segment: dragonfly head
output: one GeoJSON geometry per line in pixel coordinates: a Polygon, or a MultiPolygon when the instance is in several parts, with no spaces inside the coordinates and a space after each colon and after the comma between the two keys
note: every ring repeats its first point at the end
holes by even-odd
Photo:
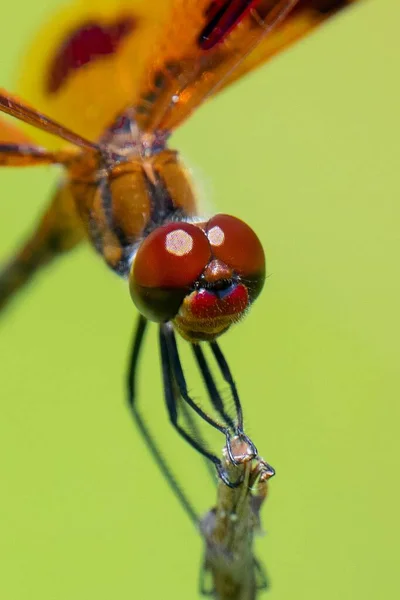
{"type": "Polygon", "coordinates": [[[138,309],[147,319],[158,322],[171,321],[182,336],[192,342],[213,340],[242,318],[263,287],[265,276],[265,257],[260,241],[251,228],[239,219],[228,215],[218,214],[205,223],[172,222],[154,229],[144,240],[139,247],[132,265],[129,279],[131,296],[138,309]]]}

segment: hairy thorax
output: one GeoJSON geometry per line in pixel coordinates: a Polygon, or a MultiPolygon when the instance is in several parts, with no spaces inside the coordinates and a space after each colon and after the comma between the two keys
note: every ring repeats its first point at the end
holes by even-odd
{"type": "Polygon", "coordinates": [[[196,215],[196,204],[194,191],[187,171],[180,161],[177,152],[166,148],[165,144],[166,140],[160,136],[140,136],[132,126],[132,121],[127,120],[129,127],[118,124],[108,130],[101,140],[107,149],[103,156],[98,157],[79,154],[70,164],[70,187],[80,219],[83,223],[88,238],[110,267],[121,275],[126,276],[136,246],[153,228],[171,220],[189,218],[196,215]]]}

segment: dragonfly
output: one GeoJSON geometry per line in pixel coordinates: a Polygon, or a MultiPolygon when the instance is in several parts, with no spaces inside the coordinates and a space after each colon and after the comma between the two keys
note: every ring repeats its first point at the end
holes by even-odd
{"type": "Polygon", "coordinates": [[[167,479],[173,479],[138,407],[136,386],[139,374],[139,362],[148,326],[153,321],[158,327],[164,397],[170,420],[177,433],[215,467],[223,483],[235,486],[219,456],[208,448],[196,428],[190,426],[191,414],[224,436],[231,463],[236,464],[230,440],[239,438],[251,448],[250,456],[257,456],[257,450],[244,433],[242,407],[234,377],[217,340],[246,315],[263,288],[266,275],[265,253],[255,232],[243,221],[227,213],[203,218],[192,181],[176,150],[169,147],[168,138],[200,105],[356,0],[145,0],[75,0],[55,14],[36,36],[21,72],[18,95],[0,90],[0,110],[21,123],[3,117],[0,123],[0,165],[11,167],[61,165],[65,173],[33,234],[0,271],[0,310],[45,266],[87,240],[108,267],[124,280],[139,314],[133,341],[127,383],[129,405],[140,431],[167,479]],[[190,394],[176,337],[183,338],[191,347],[211,405],[217,417],[210,416],[190,394]],[[233,417],[217,387],[212,365],[228,386],[235,406],[233,417]],[[206,344],[211,350],[212,366],[203,351],[206,344]]]}

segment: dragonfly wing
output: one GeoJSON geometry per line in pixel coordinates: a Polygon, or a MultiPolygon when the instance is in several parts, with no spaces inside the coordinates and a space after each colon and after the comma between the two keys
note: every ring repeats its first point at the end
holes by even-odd
{"type": "Polygon", "coordinates": [[[33,143],[32,138],[27,135],[19,126],[3,118],[0,118],[0,144],[19,144],[30,145],[33,143]]]}
{"type": "MultiPolygon", "coordinates": [[[[21,74],[19,92],[33,106],[77,133],[91,140],[97,139],[121,111],[130,106],[136,107],[138,121],[143,130],[174,129],[205,99],[254,68],[323,21],[340,8],[357,0],[151,0],[75,0],[72,4],[62,9],[40,31],[26,55],[21,74]],[[290,12],[287,22],[278,28],[290,12]]],[[[46,143],[54,146],[54,139],[46,143]]]]}
{"type": "Polygon", "coordinates": [[[295,8],[281,24],[267,36],[265,36],[253,51],[235,68],[233,72],[226,77],[217,91],[223,89],[246,74],[269,60],[277,54],[296,42],[344,8],[359,2],[359,0],[300,0],[295,8]]]}
{"type": "MultiPolygon", "coordinates": [[[[96,140],[119,112],[137,98],[144,71],[148,70],[155,43],[167,26],[171,15],[172,0],[72,0],[69,5],[60,8],[38,32],[25,54],[17,85],[18,94],[43,113],[90,140],[96,140]]],[[[57,141],[43,133],[33,132],[34,137],[48,147],[54,147],[57,141]]]]}
{"type": "MultiPolygon", "coordinates": [[[[50,151],[41,147],[36,145],[28,135],[19,127],[5,119],[0,118],[0,166],[34,166],[46,164],[62,164],[67,165],[75,157],[76,151],[66,149],[59,151],[50,151]]],[[[1,98],[10,98],[10,96],[3,96],[0,89],[0,105],[1,103],[1,98]]]]}
{"type": "Polygon", "coordinates": [[[176,15],[165,35],[165,39],[155,51],[147,87],[141,86],[145,91],[141,93],[137,111],[138,122],[144,130],[162,129],[171,131],[183,122],[203,101],[266,61],[342,9],[359,0],[260,0],[256,2],[241,0],[199,2],[189,26],[185,20],[184,0],[174,2],[176,15]],[[230,29],[227,25],[225,35],[220,30],[230,13],[234,14],[233,5],[243,7],[242,15],[230,29]],[[220,13],[209,9],[216,5],[220,5],[220,13]],[[219,43],[214,43],[216,34],[219,43]],[[249,6],[251,10],[245,10],[245,5],[249,6]]]}

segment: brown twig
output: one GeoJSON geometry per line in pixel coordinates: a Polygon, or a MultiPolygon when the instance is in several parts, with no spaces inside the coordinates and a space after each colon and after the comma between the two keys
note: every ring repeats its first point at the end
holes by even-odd
{"type": "Polygon", "coordinates": [[[262,572],[253,552],[254,533],[260,529],[260,510],[267,493],[268,479],[274,474],[274,470],[261,457],[252,455],[249,443],[238,437],[230,441],[234,463],[230,458],[226,447],[224,451],[224,465],[230,481],[234,482],[241,481],[236,487],[229,487],[220,480],[218,487],[217,505],[201,519],[200,528],[206,543],[204,566],[204,579],[211,576],[212,584],[209,588],[202,584],[202,593],[213,596],[219,600],[255,600],[260,589],[266,586],[266,582],[260,581],[262,572]]]}

